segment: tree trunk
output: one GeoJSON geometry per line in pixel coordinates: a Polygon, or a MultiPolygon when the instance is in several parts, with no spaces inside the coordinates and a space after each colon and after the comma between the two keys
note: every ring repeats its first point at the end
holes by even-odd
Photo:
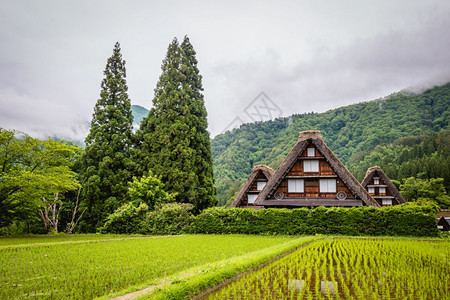
{"type": "Polygon", "coordinates": [[[43,225],[47,233],[49,232],[49,224],[48,211],[47,202],[48,202],[46,198],[44,197],[41,198],[44,203],[44,210],[39,210],[39,215],[43,222],[43,225]]]}
{"type": "Polygon", "coordinates": [[[54,196],[53,203],[49,204],[47,199],[44,197],[41,198],[44,204],[43,210],[39,210],[39,215],[41,218],[43,222],[44,227],[48,234],[49,231],[50,232],[51,227],[53,229],[54,233],[58,233],[58,228],[59,216],[60,212],[62,209],[62,203],[58,203],[59,194],[57,192],[54,196]],[[50,219],[49,212],[51,212],[51,217],[50,219]]]}
{"type": "Polygon", "coordinates": [[[77,194],[76,203],[72,216],[72,220],[71,221],[68,225],[66,231],[67,233],[72,234],[77,224],[80,220],[87,208],[84,209],[76,220],[75,221],[76,215],[79,211],[79,207],[78,209],[79,203],[79,199],[81,192],[81,188],[83,187],[80,187],[77,194]]]}

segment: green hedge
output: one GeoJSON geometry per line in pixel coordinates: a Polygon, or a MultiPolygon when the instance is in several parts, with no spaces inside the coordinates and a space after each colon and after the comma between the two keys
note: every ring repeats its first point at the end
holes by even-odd
{"type": "Polygon", "coordinates": [[[192,204],[186,203],[167,203],[156,207],[154,211],[149,212],[141,223],[141,227],[138,233],[144,234],[165,235],[173,235],[185,233],[189,230],[193,216],[191,213],[194,207],[192,204]]]}
{"type": "Polygon", "coordinates": [[[383,235],[396,236],[439,236],[435,214],[435,207],[418,205],[413,204],[380,208],[366,207],[353,207],[349,208],[335,207],[330,208],[320,207],[310,209],[306,208],[292,209],[263,209],[259,210],[235,208],[229,209],[216,207],[207,209],[193,219],[189,232],[193,233],[216,234],[306,234],[368,235],[377,236],[383,235]]]}

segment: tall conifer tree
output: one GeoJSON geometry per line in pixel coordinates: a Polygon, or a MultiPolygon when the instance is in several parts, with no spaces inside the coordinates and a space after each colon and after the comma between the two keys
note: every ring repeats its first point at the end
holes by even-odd
{"type": "Polygon", "coordinates": [[[177,202],[193,203],[197,212],[205,208],[216,204],[211,151],[209,134],[207,130],[207,115],[202,92],[202,78],[197,67],[196,53],[187,37],[185,37],[183,43],[179,44],[176,37],[169,46],[166,57],[162,65],[162,73],[155,89],[155,96],[153,100],[153,106],[148,115],[143,121],[137,134],[138,142],[136,163],[141,166],[141,173],[151,170],[156,174],[161,176],[169,192],[177,193],[177,202]]]}
{"type": "Polygon", "coordinates": [[[121,205],[127,190],[127,182],[131,180],[133,165],[130,155],[133,119],[130,100],[127,93],[126,73],[125,62],[122,58],[120,44],[116,43],[113,50],[113,54],[107,61],[101,88],[100,98],[95,105],[90,132],[85,141],[86,146],[82,161],[83,175],[85,182],[83,190],[88,206],[88,212],[90,216],[86,219],[90,226],[89,231],[99,226],[105,217],[121,205]]]}

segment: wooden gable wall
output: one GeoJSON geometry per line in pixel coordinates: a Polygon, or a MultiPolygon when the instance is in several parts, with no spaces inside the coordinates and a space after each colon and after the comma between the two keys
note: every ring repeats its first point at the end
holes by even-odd
{"type": "Polygon", "coordinates": [[[397,198],[393,192],[391,190],[383,178],[378,172],[379,171],[374,171],[373,175],[368,182],[366,188],[370,195],[378,202],[380,206],[385,206],[387,205],[383,205],[382,200],[383,198],[392,200],[392,205],[398,205],[400,204],[397,198]],[[379,189],[383,187],[385,188],[385,192],[383,192],[379,189]],[[371,187],[373,187],[374,191],[373,192],[369,192],[371,187]],[[378,179],[378,184],[375,183],[375,179],[378,179]]]}
{"type": "Polygon", "coordinates": [[[257,182],[260,181],[268,181],[268,179],[262,171],[260,170],[258,174],[255,179],[251,185],[251,188],[250,186],[249,191],[257,191],[257,182]]]}
{"type": "Polygon", "coordinates": [[[268,181],[268,179],[262,170],[259,170],[257,175],[254,180],[251,184],[248,190],[243,197],[239,205],[240,207],[244,206],[253,205],[251,202],[249,205],[248,200],[248,192],[252,193],[253,192],[256,194],[260,192],[257,188],[257,182],[260,181],[268,181]]]}
{"type": "Polygon", "coordinates": [[[277,192],[282,192],[284,195],[284,199],[295,198],[336,198],[337,192],[345,192],[348,198],[355,198],[355,196],[348,188],[338,176],[335,171],[331,168],[330,164],[326,161],[324,156],[310,143],[299,156],[293,166],[277,188],[277,192]],[[288,193],[288,179],[304,179],[304,193],[288,193]],[[328,193],[320,193],[320,179],[336,179],[336,192],[328,193]],[[318,172],[304,172],[304,162],[306,160],[319,160],[319,168],[318,172]],[[314,156],[308,156],[308,148],[314,148],[315,150],[314,156]]]}

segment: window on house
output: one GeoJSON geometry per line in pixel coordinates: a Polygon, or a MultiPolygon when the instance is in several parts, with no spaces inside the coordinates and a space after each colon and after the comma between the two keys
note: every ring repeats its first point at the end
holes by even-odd
{"type": "Polygon", "coordinates": [[[371,194],[375,194],[375,188],[373,187],[369,187],[368,189],[368,193],[371,194]]]}
{"type": "Polygon", "coordinates": [[[382,205],[392,205],[392,199],[382,199],[382,205]]]}
{"type": "Polygon", "coordinates": [[[315,155],[315,148],[307,148],[307,156],[310,157],[314,157],[315,155]]]}
{"type": "Polygon", "coordinates": [[[304,160],[303,162],[304,172],[319,172],[319,161],[317,160],[304,160]]]}
{"type": "Polygon", "coordinates": [[[291,179],[289,180],[288,181],[288,193],[303,193],[304,191],[304,180],[302,179],[291,179]]]}
{"type": "Polygon", "coordinates": [[[247,194],[248,202],[249,204],[254,203],[258,195],[259,194],[247,194]]]}
{"type": "Polygon", "coordinates": [[[257,184],[257,190],[260,191],[263,189],[267,182],[265,181],[258,181],[257,184]]]}
{"type": "Polygon", "coordinates": [[[377,185],[379,184],[379,179],[377,178],[375,179],[374,180],[374,184],[377,185]]]}
{"type": "Polygon", "coordinates": [[[332,193],[336,192],[336,179],[320,179],[320,191],[321,193],[328,192],[332,193]]]}
{"type": "Polygon", "coordinates": [[[385,194],[386,192],[386,188],[384,187],[380,187],[379,190],[379,194],[385,194]]]}

